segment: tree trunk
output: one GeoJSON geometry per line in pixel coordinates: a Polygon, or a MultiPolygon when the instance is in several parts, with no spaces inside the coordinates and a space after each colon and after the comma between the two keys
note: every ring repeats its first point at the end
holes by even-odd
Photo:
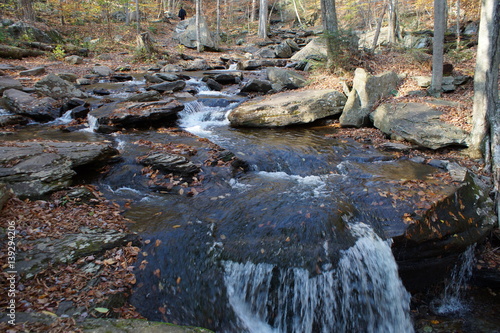
{"type": "Polygon", "coordinates": [[[196,31],[196,35],[197,51],[200,52],[202,51],[201,44],[201,39],[200,41],[201,35],[200,27],[201,15],[201,0],[195,0],[196,2],[196,12],[195,19],[196,31]]]}
{"type": "Polygon", "coordinates": [[[396,43],[397,31],[397,0],[389,0],[389,33],[388,40],[390,44],[394,44],[396,43]]]}
{"type": "Polygon", "coordinates": [[[31,22],[35,22],[35,12],[33,8],[32,0],[19,0],[19,4],[22,10],[22,16],[23,20],[31,22]]]}
{"type": "Polygon", "coordinates": [[[43,51],[30,49],[21,48],[12,46],[2,45],[0,43],[0,58],[15,59],[21,59],[24,57],[39,56],[45,54],[43,51]]]}
{"type": "Polygon", "coordinates": [[[323,33],[326,39],[327,53],[328,62],[327,67],[332,68],[335,61],[336,50],[335,47],[335,40],[338,35],[338,24],[336,11],[335,0],[321,0],[321,11],[322,17],[323,33]]]}
{"type": "Polygon", "coordinates": [[[140,27],[140,21],[141,17],[139,9],[139,0],[135,0],[136,9],[137,17],[137,34],[140,35],[141,28],[140,27]]]}
{"type": "Polygon", "coordinates": [[[500,200],[499,196],[500,178],[500,108],[498,86],[498,81],[500,57],[500,0],[482,0],[481,17],[478,40],[476,67],[475,69],[474,82],[473,125],[470,143],[471,156],[476,157],[484,157],[491,156],[490,160],[485,162],[491,164],[491,169],[494,179],[494,187],[496,202],[498,221],[500,226],[500,200]]]}
{"type": "Polygon", "coordinates": [[[441,94],[442,86],[443,74],[444,44],[444,40],[446,13],[445,14],[446,6],[446,0],[434,0],[434,31],[433,46],[432,69],[432,81],[430,89],[431,93],[439,95],[441,94]]]}
{"type": "Polygon", "coordinates": [[[457,51],[460,47],[460,42],[461,38],[460,33],[460,14],[461,16],[460,8],[461,2],[462,1],[458,0],[456,2],[456,39],[457,47],[456,45],[457,51]]]}
{"type": "Polygon", "coordinates": [[[252,0],[251,10],[250,17],[250,22],[254,22],[255,20],[256,3],[257,2],[256,0],[252,0]]]}
{"type": "Polygon", "coordinates": [[[258,37],[263,39],[267,39],[267,28],[268,8],[268,1],[266,0],[260,0],[259,16],[258,37]]]}
{"type": "Polygon", "coordinates": [[[217,5],[216,3],[217,9],[216,8],[217,22],[216,31],[217,35],[217,40],[219,40],[220,36],[220,9],[221,3],[220,5],[220,0],[217,0],[217,5]]]}
{"type": "Polygon", "coordinates": [[[376,31],[375,34],[371,50],[371,52],[374,52],[376,48],[378,41],[382,24],[385,13],[386,12],[387,4],[384,3],[381,16],[380,17],[377,23],[376,31]]]}
{"type": "Polygon", "coordinates": [[[136,41],[138,50],[144,50],[145,53],[149,55],[155,53],[156,51],[153,45],[153,43],[150,37],[149,32],[145,32],[138,35],[136,41]]]}

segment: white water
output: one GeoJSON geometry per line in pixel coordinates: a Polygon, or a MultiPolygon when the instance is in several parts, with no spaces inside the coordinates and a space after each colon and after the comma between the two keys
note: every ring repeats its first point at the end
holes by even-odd
{"type": "Polygon", "coordinates": [[[441,298],[436,301],[437,305],[436,312],[440,314],[447,314],[468,311],[468,305],[464,297],[464,292],[471,277],[475,258],[474,255],[475,245],[472,245],[460,256],[458,261],[452,272],[451,278],[447,284],[446,284],[444,292],[441,298]]]}
{"type": "Polygon", "coordinates": [[[184,110],[179,113],[179,125],[188,131],[196,135],[203,137],[209,137],[213,135],[211,128],[221,126],[226,126],[230,123],[227,118],[228,111],[228,107],[207,107],[198,101],[194,101],[185,104],[184,110]]]}
{"type": "Polygon", "coordinates": [[[73,120],[72,115],[72,111],[71,110],[67,111],[60,117],[48,123],[51,124],[67,124],[71,122],[73,120]]]}
{"type": "Polygon", "coordinates": [[[265,263],[255,264],[249,262],[245,263],[226,262],[224,279],[230,304],[238,319],[240,326],[250,333],[312,332],[337,333],[347,332],[386,333],[410,333],[414,331],[409,314],[410,295],[403,286],[398,275],[397,266],[388,243],[379,238],[366,224],[359,223],[351,225],[352,234],[359,238],[354,246],[343,252],[337,268],[329,270],[330,264],[323,265],[323,273],[313,276],[304,268],[292,268],[282,269],[265,263]]]}

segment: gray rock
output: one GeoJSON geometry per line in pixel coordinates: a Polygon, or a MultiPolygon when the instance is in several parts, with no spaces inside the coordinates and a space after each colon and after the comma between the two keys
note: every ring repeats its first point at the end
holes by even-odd
{"type": "Polygon", "coordinates": [[[263,47],[256,52],[255,55],[258,58],[274,58],[276,57],[276,53],[275,50],[269,47],[263,47]]]}
{"type": "MultiPolygon", "coordinates": [[[[189,48],[197,48],[196,27],[196,20],[195,16],[190,18],[182,21],[176,26],[175,33],[172,38],[176,41],[185,46],[189,48]]],[[[202,15],[199,23],[200,27],[200,44],[203,49],[212,50],[216,50],[218,49],[217,45],[212,37],[207,24],[205,20],[202,15]]]]}
{"type": "Polygon", "coordinates": [[[155,169],[168,173],[172,172],[177,174],[186,175],[191,175],[197,173],[201,170],[199,166],[196,165],[183,156],[174,154],[154,152],[149,154],[145,157],[140,160],[140,164],[151,166],[155,169]]]}
{"type": "Polygon", "coordinates": [[[179,81],[169,82],[164,82],[152,85],[146,88],[148,90],[155,90],[159,92],[173,92],[180,91],[184,89],[186,85],[186,82],[182,80],[177,80],[179,81]]]}
{"type": "Polygon", "coordinates": [[[432,77],[428,76],[415,76],[414,78],[417,82],[418,87],[427,88],[431,85],[432,81],[432,77]]]}
{"type": "Polygon", "coordinates": [[[234,84],[241,82],[243,78],[243,74],[240,72],[233,72],[231,73],[224,73],[212,75],[209,75],[210,78],[223,85],[234,84]]]}
{"type": "Polygon", "coordinates": [[[295,89],[303,87],[307,84],[306,78],[295,71],[291,70],[273,67],[270,67],[266,69],[268,79],[275,85],[280,88],[279,90],[284,89],[282,88],[289,89],[295,89]]]}
{"type": "Polygon", "coordinates": [[[113,248],[126,244],[130,239],[128,234],[112,230],[104,232],[99,230],[85,229],[81,232],[76,234],[66,234],[60,238],[46,238],[25,242],[26,245],[33,245],[32,250],[24,251],[18,256],[20,260],[16,263],[16,267],[21,275],[26,279],[30,279],[43,270],[47,268],[51,265],[64,263],[69,264],[83,257],[100,253],[113,248]]]}
{"type": "Polygon", "coordinates": [[[85,78],[80,78],[76,80],[76,83],[79,85],[89,85],[93,82],[89,79],[85,78]]]}
{"type": "Polygon", "coordinates": [[[285,40],[285,41],[291,49],[293,53],[294,52],[299,51],[301,49],[299,45],[292,39],[289,39],[285,40]]]}
{"type": "Polygon", "coordinates": [[[291,59],[295,61],[304,61],[308,59],[308,57],[317,55],[325,59],[326,59],[327,55],[325,39],[321,38],[315,38],[310,41],[306,46],[292,56],[291,59]]]}
{"type": "Polygon", "coordinates": [[[449,146],[466,146],[467,133],[459,128],[446,123],[440,120],[442,112],[432,108],[426,104],[416,103],[400,103],[398,104],[384,104],[378,107],[370,116],[376,128],[396,139],[403,139],[429,149],[437,149],[449,146]]]}
{"type": "Polygon", "coordinates": [[[51,97],[57,100],[75,98],[84,98],[88,96],[82,91],[78,89],[71,83],[61,78],[54,74],[50,74],[39,80],[35,85],[35,89],[39,94],[51,97]]]}
{"type": "Polygon", "coordinates": [[[34,76],[41,75],[46,73],[46,71],[45,67],[37,67],[35,68],[34,68],[26,70],[20,72],[19,75],[24,76],[34,76]]]}
{"type": "Polygon", "coordinates": [[[27,23],[19,21],[11,25],[7,28],[7,32],[11,35],[18,40],[22,40],[22,36],[26,36],[33,41],[50,44],[63,42],[62,36],[55,30],[43,31],[27,23]]]}
{"type": "Polygon", "coordinates": [[[180,72],[184,70],[181,66],[172,64],[168,64],[166,65],[159,70],[162,72],[180,72]]]}
{"type": "Polygon", "coordinates": [[[105,162],[112,156],[119,152],[106,143],[88,142],[63,142],[41,141],[39,142],[23,142],[12,145],[0,145],[0,183],[8,184],[15,194],[21,197],[29,197],[36,198],[51,192],[65,188],[71,184],[72,178],[75,174],[74,168],[86,165],[105,162]]]}
{"type": "Polygon", "coordinates": [[[272,90],[272,85],[270,81],[266,80],[255,79],[251,79],[241,88],[241,92],[251,92],[266,93],[272,90]]]}
{"type": "Polygon", "coordinates": [[[62,79],[72,83],[76,83],[78,79],[78,76],[76,74],[72,73],[58,73],[57,76],[58,76],[62,79]]]}
{"type": "Polygon", "coordinates": [[[206,83],[210,90],[217,91],[221,91],[223,88],[223,86],[219,83],[213,79],[210,78],[206,80],[206,83]]]}
{"type": "Polygon", "coordinates": [[[84,333],[133,333],[131,332],[140,333],[212,333],[209,330],[197,327],[179,326],[162,322],[156,322],[133,319],[89,319],[78,325],[82,328],[84,333]]]}
{"type": "Polygon", "coordinates": [[[393,72],[388,72],[375,76],[369,74],[362,68],[356,69],[353,81],[353,87],[348,97],[345,107],[339,120],[341,125],[345,127],[360,127],[368,125],[370,121],[369,116],[375,103],[380,99],[390,95],[396,89],[399,84],[400,80],[397,74],[393,72]]]}
{"type": "Polygon", "coordinates": [[[181,77],[179,75],[166,73],[157,73],[153,75],[153,76],[157,77],[164,81],[168,81],[171,82],[176,81],[181,79],[181,77]]]}
{"type": "Polygon", "coordinates": [[[92,73],[94,73],[100,76],[105,77],[109,76],[114,73],[113,69],[112,69],[107,66],[97,65],[92,68],[92,73]]]}
{"type": "Polygon", "coordinates": [[[204,59],[195,59],[195,60],[188,62],[185,66],[185,70],[190,71],[200,71],[209,69],[210,66],[209,66],[207,61],[204,59]]]}
{"type": "Polygon", "coordinates": [[[158,101],[137,103],[131,102],[111,103],[103,106],[90,112],[89,116],[96,118],[97,132],[107,131],[111,126],[111,129],[126,128],[134,128],[148,126],[161,126],[168,125],[177,120],[177,114],[184,109],[184,105],[173,98],[168,98],[158,101]]]}
{"type": "Polygon", "coordinates": [[[5,90],[9,89],[13,89],[22,90],[23,88],[22,84],[19,81],[7,76],[0,76],[0,94],[2,94],[5,90]]]}
{"type": "Polygon", "coordinates": [[[23,117],[25,116],[15,115],[0,115],[0,127],[10,126],[15,125],[25,125],[29,123],[29,118],[23,117]]]}
{"type": "Polygon", "coordinates": [[[346,98],[342,93],[332,90],[310,90],[308,91],[277,93],[270,98],[258,98],[242,104],[234,109],[228,116],[232,126],[257,127],[274,127],[309,123],[322,118],[335,115],[340,113],[345,103],[346,98]]]}
{"type": "Polygon", "coordinates": [[[28,117],[38,121],[49,121],[55,119],[60,116],[60,107],[54,98],[47,97],[39,99],[25,92],[14,89],[9,89],[4,91],[2,99],[6,108],[15,114],[28,117]]]}
{"type": "Polygon", "coordinates": [[[5,203],[11,198],[13,194],[11,190],[4,184],[0,183],[0,211],[1,211],[5,203]]]}
{"type": "Polygon", "coordinates": [[[276,46],[275,49],[275,54],[277,58],[290,58],[292,55],[293,54],[292,49],[287,41],[284,41],[276,46]]]}
{"type": "Polygon", "coordinates": [[[68,63],[73,65],[82,64],[83,62],[83,58],[79,56],[75,55],[71,55],[64,58],[64,60],[68,63]]]}
{"type": "Polygon", "coordinates": [[[286,64],[286,60],[282,59],[250,59],[252,60],[247,60],[240,62],[239,62],[237,66],[239,70],[250,70],[259,69],[263,67],[284,67],[286,64]]]}
{"type": "Polygon", "coordinates": [[[155,90],[151,90],[153,91],[149,91],[128,96],[125,101],[132,102],[141,102],[156,101],[160,99],[161,98],[161,94],[157,91],[155,90]]]}
{"type": "Polygon", "coordinates": [[[146,81],[146,82],[155,84],[164,82],[165,80],[155,75],[147,74],[145,74],[144,77],[146,81]]]}

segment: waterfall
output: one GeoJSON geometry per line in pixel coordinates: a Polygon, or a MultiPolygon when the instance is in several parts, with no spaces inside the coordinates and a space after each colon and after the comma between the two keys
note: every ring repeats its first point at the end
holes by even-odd
{"type": "Polygon", "coordinates": [[[475,244],[468,247],[468,248],[465,252],[461,254],[456,265],[452,271],[451,278],[445,287],[444,292],[441,298],[435,301],[438,306],[435,307],[438,314],[446,314],[467,311],[468,307],[463,297],[463,291],[466,287],[471,277],[475,259],[474,253],[475,249],[475,244]]]}
{"type": "Polygon", "coordinates": [[[249,333],[314,332],[365,332],[369,333],[384,332],[405,333],[414,331],[409,314],[410,295],[403,286],[399,278],[396,263],[388,243],[380,238],[365,224],[360,223],[351,225],[352,234],[359,237],[354,246],[343,252],[337,268],[332,270],[330,263],[322,266],[323,272],[313,277],[308,270],[301,268],[280,268],[266,263],[254,264],[249,262],[245,263],[225,262],[225,283],[230,304],[239,321],[238,325],[249,333]]]}
{"type": "Polygon", "coordinates": [[[95,132],[98,126],[98,119],[95,117],[89,114],[87,116],[88,127],[87,131],[91,132],[95,132]]]}

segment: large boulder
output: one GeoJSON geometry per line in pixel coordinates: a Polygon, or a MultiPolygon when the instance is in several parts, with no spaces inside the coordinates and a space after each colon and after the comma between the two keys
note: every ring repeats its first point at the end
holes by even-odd
{"type": "Polygon", "coordinates": [[[353,81],[353,87],[349,95],[344,109],[340,118],[340,125],[346,127],[360,127],[369,125],[370,121],[369,116],[376,102],[382,98],[389,96],[399,86],[400,79],[396,73],[392,72],[388,72],[375,76],[369,74],[362,68],[356,69],[353,81]]]}
{"type": "Polygon", "coordinates": [[[266,93],[272,90],[273,89],[271,81],[265,80],[256,79],[252,79],[245,83],[245,85],[241,88],[241,92],[245,93],[249,92],[266,93]]]}
{"type": "Polygon", "coordinates": [[[270,98],[260,98],[252,100],[242,104],[234,109],[228,116],[232,126],[257,127],[271,127],[292,125],[309,123],[319,119],[335,115],[340,113],[346,101],[346,97],[341,93],[334,90],[311,90],[307,91],[278,93],[270,98]]]}
{"type": "MultiPolygon", "coordinates": [[[[185,46],[189,48],[197,48],[196,27],[196,17],[191,17],[190,19],[184,20],[179,23],[176,27],[175,32],[173,39],[185,46]]],[[[202,16],[199,23],[200,27],[200,44],[203,49],[212,50],[216,50],[218,49],[217,45],[212,37],[205,20],[202,16]]]]}
{"type": "Polygon", "coordinates": [[[315,56],[326,59],[327,57],[326,43],[324,38],[315,38],[310,41],[306,46],[292,56],[291,59],[295,61],[304,61],[308,59],[312,56],[315,56]]]}
{"type": "Polygon", "coordinates": [[[461,129],[457,127],[440,120],[442,112],[426,104],[420,103],[398,103],[394,104],[383,104],[376,109],[370,116],[375,127],[395,139],[403,139],[429,149],[437,149],[449,146],[466,146],[467,133],[461,129]]]}
{"type": "Polygon", "coordinates": [[[27,23],[19,21],[7,27],[7,32],[17,40],[21,40],[23,36],[26,36],[33,41],[50,44],[53,43],[60,43],[64,40],[58,31],[54,30],[43,31],[27,23]]]}
{"type": "Polygon", "coordinates": [[[56,75],[51,73],[43,78],[35,84],[35,89],[39,94],[51,97],[57,100],[75,98],[83,98],[87,97],[85,93],[77,88],[72,84],[56,75]]]}
{"type": "Polygon", "coordinates": [[[47,97],[39,99],[25,92],[14,89],[9,89],[4,91],[2,100],[6,108],[15,114],[28,117],[38,121],[48,121],[56,119],[60,116],[60,107],[57,101],[51,97],[47,97]]]}
{"type": "Polygon", "coordinates": [[[89,118],[95,119],[95,130],[99,132],[104,132],[116,130],[123,128],[133,128],[149,126],[153,126],[157,127],[167,125],[177,120],[178,113],[184,109],[184,105],[173,98],[168,98],[158,101],[137,103],[131,102],[111,103],[94,110],[89,113],[89,118]]]}
{"type": "Polygon", "coordinates": [[[70,185],[73,177],[76,173],[74,169],[81,166],[105,162],[111,157],[118,153],[116,149],[105,143],[91,142],[65,142],[40,141],[36,142],[0,143],[0,183],[5,183],[12,189],[15,194],[21,197],[39,197],[51,192],[62,189],[70,185]]]}
{"type": "Polygon", "coordinates": [[[273,67],[269,67],[267,70],[267,77],[272,83],[275,90],[290,89],[295,89],[303,87],[307,84],[306,78],[295,71],[287,69],[273,67]]]}

